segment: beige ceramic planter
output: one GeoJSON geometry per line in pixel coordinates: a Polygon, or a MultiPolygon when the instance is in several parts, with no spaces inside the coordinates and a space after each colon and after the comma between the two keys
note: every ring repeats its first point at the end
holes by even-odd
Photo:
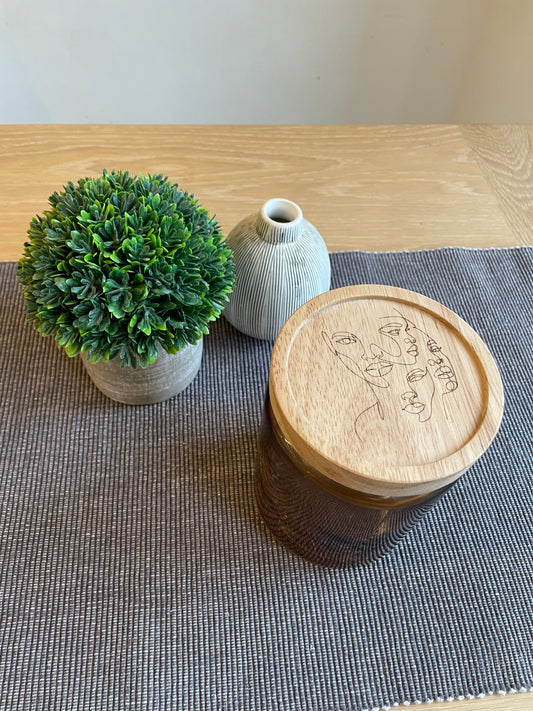
{"type": "Polygon", "coordinates": [[[107,362],[100,361],[96,363],[90,362],[82,354],[81,359],[89,376],[98,389],[111,399],[122,403],[135,405],[150,404],[164,401],[178,394],[190,384],[200,368],[204,341],[200,340],[196,345],[192,345],[173,355],[161,351],[156,361],[145,368],[122,367],[120,359],[116,358],[107,362]]]}

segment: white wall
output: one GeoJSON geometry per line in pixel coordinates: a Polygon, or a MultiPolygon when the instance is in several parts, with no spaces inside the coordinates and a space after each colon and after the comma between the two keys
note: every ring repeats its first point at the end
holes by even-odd
{"type": "Polygon", "coordinates": [[[224,0],[0,0],[0,123],[348,123],[381,122],[527,121],[533,120],[533,93],[530,88],[533,65],[533,1],[525,0],[224,0]]]}

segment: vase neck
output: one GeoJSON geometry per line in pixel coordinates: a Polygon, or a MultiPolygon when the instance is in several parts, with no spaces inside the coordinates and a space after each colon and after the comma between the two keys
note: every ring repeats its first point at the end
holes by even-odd
{"type": "Polygon", "coordinates": [[[256,229],[258,234],[264,241],[272,243],[285,243],[294,242],[301,234],[303,227],[303,218],[301,209],[295,203],[285,199],[275,198],[266,202],[262,207],[256,219],[256,229]]]}

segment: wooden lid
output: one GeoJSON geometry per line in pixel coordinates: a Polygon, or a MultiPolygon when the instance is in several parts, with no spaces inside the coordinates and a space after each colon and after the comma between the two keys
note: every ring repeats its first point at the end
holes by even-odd
{"type": "Polygon", "coordinates": [[[285,439],[325,484],[334,482],[353,491],[384,497],[412,496],[437,490],[454,481],[481,456],[496,435],[503,412],[503,389],[500,375],[491,354],[477,333],[455,313],[423,295],[394,287],[365,285],[335,289],[308,301],[292,315],[280,331],[272,353],[269,390],[272,413],[285,439]]]}

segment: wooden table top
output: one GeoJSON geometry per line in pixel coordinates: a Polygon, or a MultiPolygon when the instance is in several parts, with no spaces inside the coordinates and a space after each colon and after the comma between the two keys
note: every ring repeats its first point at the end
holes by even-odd
{"type": "Polygon", "coordinates": [[[533,244],[533,127],[512,126],[397,125],[391,126],[118,126],[114,125],[0,126],[0,259],[16,259],[20,256],[30,218],[46,208],[48,195],[66,182],[116,168],[164,174],[195,195],[208,210],[216,215],[225,234],[243,217],[257,211],[266,198],[286,197],[300,204],[304,214],[322,234],[330,249],[397,250],[459,245],[475,247],[533,244]]]}
{"type": "MultiPolygon", "coordinates": [[[[0,261],[20,258],[30,218],[46,209],[48,196],[70,180],[96,175],[104,169],[126,169],[133,173],[163,173],[195,196],[218,220],[225,234],[242,218],[259,210],[263,202],[272,197],[284,197],[299,203],[305,217],[315,225],[332,251],[358,249],[377,251],[434,248],[443,246],[498,247],[533,244],[533,126],[456,125],[332,126],[196,126],[25,125],[0,127],[0,261]]],[[[453,701],[444,706],[451,711],[515,711],[533,708],[532,692],[453,701]]]]}

